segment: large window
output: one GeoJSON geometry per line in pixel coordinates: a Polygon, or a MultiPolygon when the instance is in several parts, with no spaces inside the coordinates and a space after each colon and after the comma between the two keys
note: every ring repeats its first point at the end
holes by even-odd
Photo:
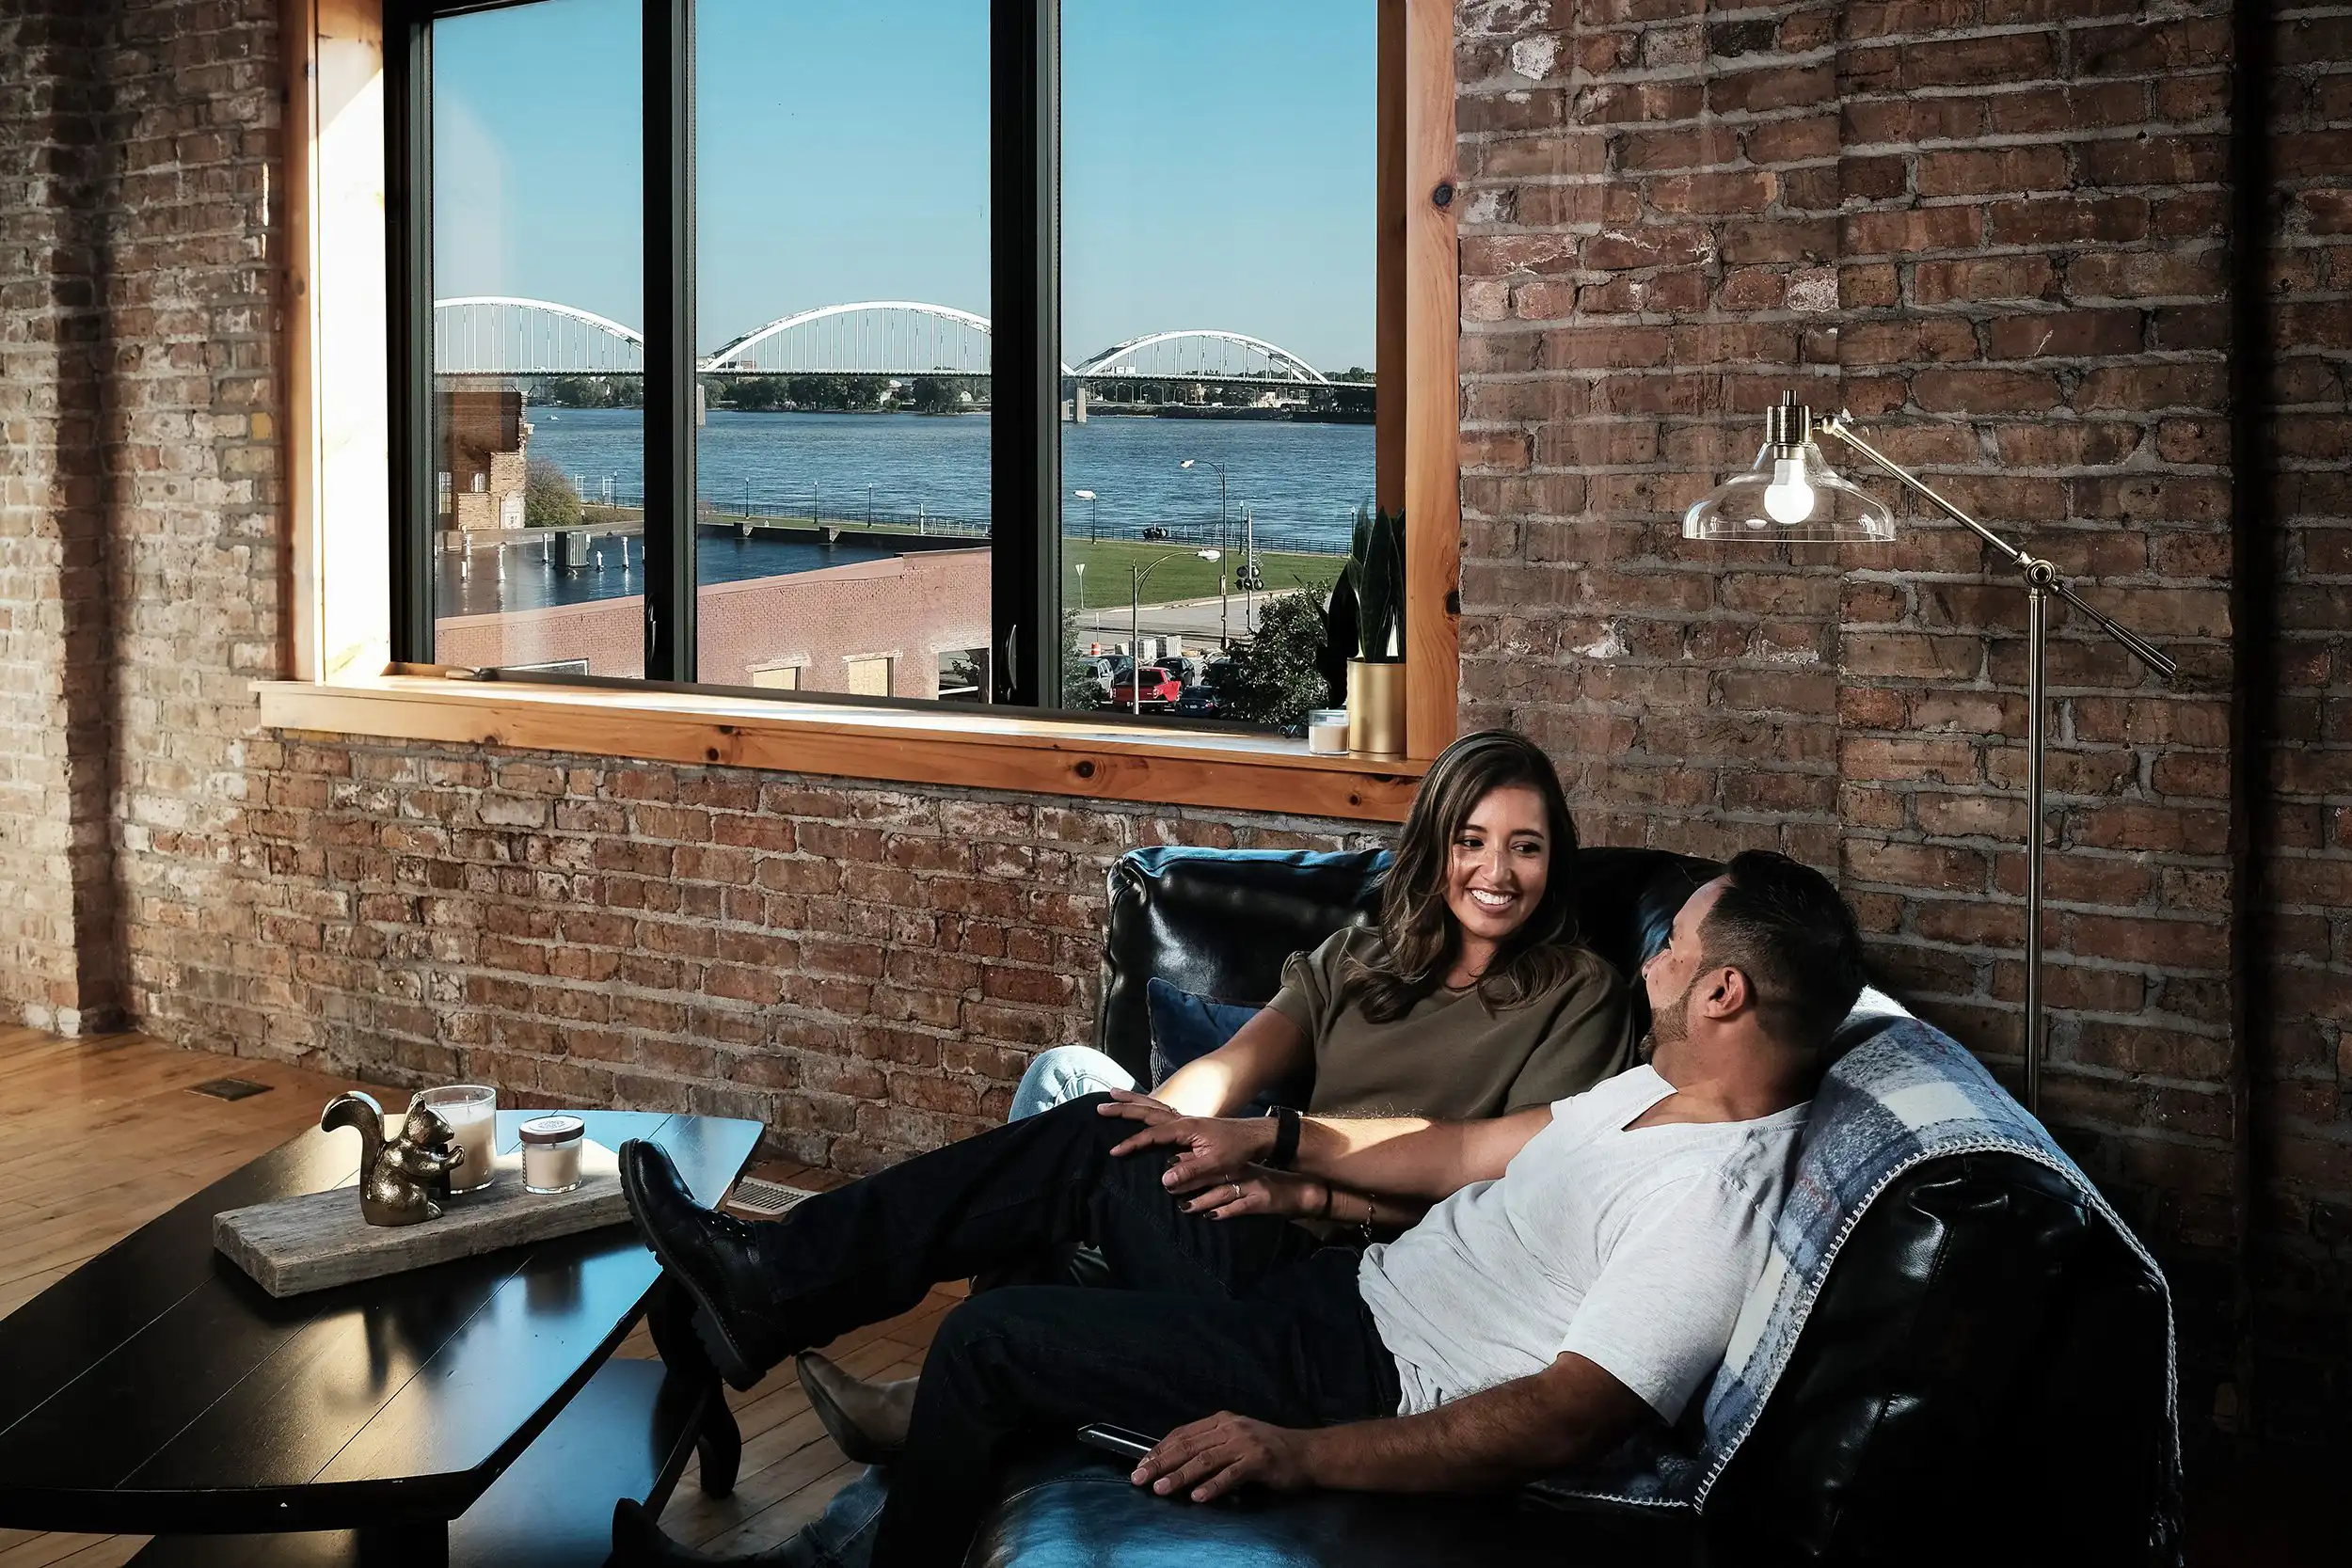
{"type": "Polygon", "coordinates": [[[1376,0],[915,0],[872,8],[803,0],[529,0],[509,6],[424,5],[391,19],[396,658],[711,685],[815,697],[1104,707],[1291,723],[1352,516],[1374,499],[1376,0]],[[1249,660],[1289,671],[1290,683],[1227,678],[1249,660]],[[1232,691],[1293,693],[1237,709],[1232,691]]]}

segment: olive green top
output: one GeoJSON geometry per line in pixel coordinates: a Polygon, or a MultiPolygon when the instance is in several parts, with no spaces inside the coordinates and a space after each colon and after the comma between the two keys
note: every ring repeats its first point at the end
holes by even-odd
{"type": "Polygon", "coordinates": [[[1472,991],[1435,990],[1396,1021],[1377,1024],[1365,1018],[1351,989],[1342,985],[1342,964],[1347,954],[1368,958],[1377,939],[1373,929],[1355,926],[1335,933],[1311,952],[1293,954],[1283,968],[1283,987],[1269,1004],[1307,1034],[1315,1054],[1315,1081],[1309,1110],[1316,1114],[1369,1117],[1418,1115],[1449,1121],[1486,1118],[1567,1098],[1635,1064],[1635,1043],[1627,985],[1608,961],[1581,945],[1564,980],[1519,1006],[1494,1011],[1472,991]]]}

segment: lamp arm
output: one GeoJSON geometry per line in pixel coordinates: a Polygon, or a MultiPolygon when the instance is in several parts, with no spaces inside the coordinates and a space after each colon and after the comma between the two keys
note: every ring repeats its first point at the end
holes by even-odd
{"type": "Polygon", "coordinates": [[[2178,670],[2176,661],[2087,602],[2058,575],[2051,563],[2035,558],[2003,539],[1867,443],[1846,423],[1843,416],[1831,416],[1815,428],[1836,438],[1889,476],[1933,504],[1948,516],[1969,529],[2026,575],[2029,585],[2038,585],[2058,596],[2164,679],[2171,677],[2178,670]]]}

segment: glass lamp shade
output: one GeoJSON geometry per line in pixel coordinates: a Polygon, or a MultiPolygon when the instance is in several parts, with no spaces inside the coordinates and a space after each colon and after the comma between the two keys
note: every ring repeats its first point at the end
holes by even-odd
{"type": "Polygon", "coordinates": [[[1751,468],[1715,489],[1685,512],[1681,531],[1685,539],[1749,542],[1887,543],[1896,536],[1892,513],[1884,504],[1841,477],[1827,464],[1816,443],[1808,438],[1796,445],[1764,444],[1751,468]]]}

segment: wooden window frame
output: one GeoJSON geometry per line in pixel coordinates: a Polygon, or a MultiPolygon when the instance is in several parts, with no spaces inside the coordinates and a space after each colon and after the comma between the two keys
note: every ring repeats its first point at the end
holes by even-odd
{"type": "MultiPolygon", "coordinates": [[[[418,379],[393,366],[406,293],[399,287],[417,238],[383,215],[406,194],[389,188],[388,170],[426,167],[415,156],[386,158],[387,145],[418,135],[392,90],[421,58],[386,59],[388,0],[283,0],[289,97],[284,334],[291,579],[289,680],[256,683],[265,726],[367,736],[513,745],[625,758],[779,768],[800,772],[1383,820],[1400,818],[1421,770],[1455,736],[1459,537],[1457,301],[1452,0],[1378,0],[1378,107],[1376,499],[1407,515],[1407,756],[1402,760],[1309,757],[1301,742],[1226,730],[1025,708],[824,700],[821,695],[550,679],[457,680],[434,666],[394,663],[396,617],[420,617],[403,583],[426,579],[394,569],[397,517],[415,515],[390,461],[398,420],[418,416],[418,379]]],[[[1019,16],[1031,49],[999,66],[1014,71],[1054,49],[1051,0],[993,0],[1000,30],[1019,16]]],[[[1001,550],[996,572],[1054,579],[1042,550],[1001,550]]],[[[1009,188],[1013,164],[1056,155],[1034,135],[997,165],[996,184],[1009,188]]],[[[1059,485],[1042,472],[1022,479],[1048,505],[1059,485]]],[[[1049,244],[1054,214],[1031,213],[1034,244],[1049,244]]],[[[1050,328],[1053,299],[1029,311],[1050,328]]]]}

